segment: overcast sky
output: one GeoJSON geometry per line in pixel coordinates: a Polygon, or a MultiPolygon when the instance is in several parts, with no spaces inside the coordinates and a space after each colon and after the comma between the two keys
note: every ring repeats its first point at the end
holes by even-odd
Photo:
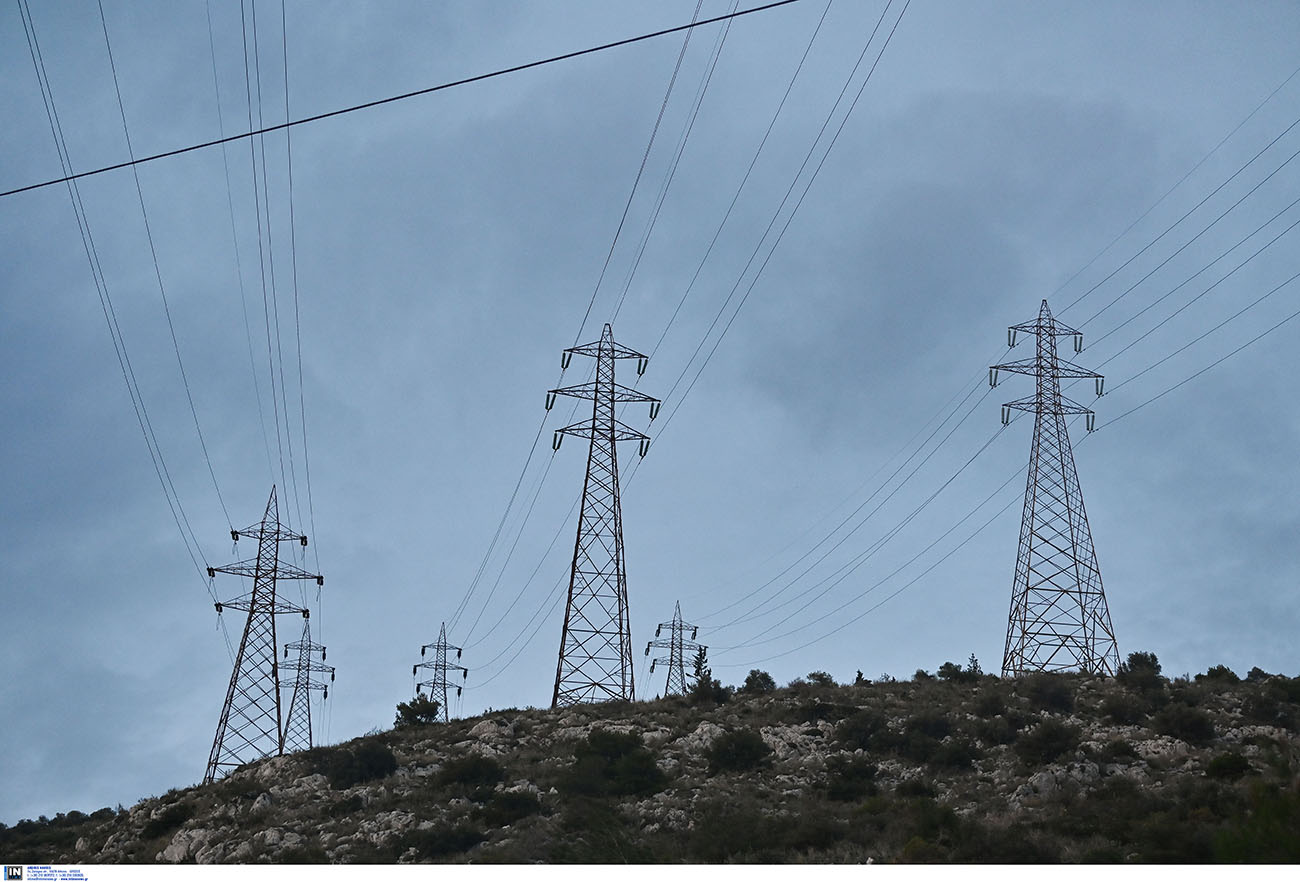
{"type": "MultiPolygon", "coordinates": [[[[340,741],[392,723],[395,703],[412,695],[411,666],[445,620],[471,674],[456,713],[550,704],[585,451],[576,438],[552,454],[550,431],[573,420],[561,405],[543,421],[545,391],[560,383],[560,351],[613,325],[619,343],[655,355],[637,388],[666,400],[653,425],[640,405],[623,418],[655,438],[645,460],[622,448],[624,524],[638,695],[663,690],[640,651],[678,600],[725,683],[759,666],[782,683],[808,672],[903,676],[975,653],[990,672],[1000,668],[1032,421],[999,430],[999,403],[1031,393],[1033,380],[1013,376],[987,395],[987,366],[1006,357],[1006,326],[1033,319],[1043,298],[1090,343],[1075,360],[1108,376],[1094,436],[1073,425],[1077,464],[1120,651],[1154,650],[1172,675],[1224,664],[1297,674],[1297,319],[1200,375],[1192,376],[1297,311],[1298,281],[1213,329],[1296,274],[1300,189],[1300,85],[1295,3],[911,3],[847,121],[845,115],[903,7],[880,3],[807,0],[734,21],[693,31],[606,273],[596,287],[684,43],[678,34],[294,128],[292,242],[284,133],[139,166],[157,273],[130,169],[83,179],[78,186],[106,287],[158,445],[204,564],[220,565],[254,553],[228,533],[257,522],[276,482],[285,519],[313,539],[302,566],[325,574],[325,588],[300,595],[339,675],[316,719],[318,741],[340,741]],[[699,97],[698,113],[652,227],[651,218],[699,97]],[[806,50],[807,58],[748,178],[746,173],[806,50]],[[204,456],[177,360],[178,347],[212,470],[204,456]],[[294,267],[304,382],[299,400],[294,267]],[[490,556],[487,551],[518,481],[520,489],[490,556]]],[[[244,619],[227,609],[223,631],[155,471],[113,344],[68,190],[63,184],[0,198],[0,372],[6,428],[0,441],[0,595],[4,620],[0,820],[125,803],[201,780],[244,619]]],[[[106,23],[134,155],[142,156],[249,129],[284,120],[286,56],[290,116],[311,115],[691,21],[696,4],[298,2],[258,4],[254,47],[251,8],[204,2],[104,2],[106,23]]],[[[83,171],[129,158],[101,23],[94,3],[33,2],[31,19],[73,167],[83,171]]],[[[60,166],[18,7],[0,5],[0,191],[60,176],[60,166]]],[[[211,589],[225,600],[248,586],[221,575],[211,589]]],[[[562,382],[584,382],[590,362],[577,359],[562,382]]],[[[280,643],[298,638],[297,621],[281,619],[280,643]]],[[[728,12],[728,2],[705,0],[701,17],[728,12]]]]}

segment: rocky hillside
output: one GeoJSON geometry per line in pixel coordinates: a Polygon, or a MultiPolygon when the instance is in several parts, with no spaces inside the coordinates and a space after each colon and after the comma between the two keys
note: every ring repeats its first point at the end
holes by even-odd
{"type": "Polygon", "coordinates": [[[770,678],[751,675],[746,689],[703,688],[697,697],[552,710],[502,710],[447,724],[408,725],[334,746],[250,764],[214,785],[177,790],[123,809],[22,822],[0,832],[5,861],[39,863],[148,862],[508,862],[1122,862],[1297,861],[1300,857],[1300,680],[1254,672],[1242,682],[1225,668],[1171,681],[1160,676],[1154,657],[1136,653],[1116,680],[1059,674],[1004,680],[950,664],[910,680],[835,685],[824,673],[772,690],[770,678]]]}

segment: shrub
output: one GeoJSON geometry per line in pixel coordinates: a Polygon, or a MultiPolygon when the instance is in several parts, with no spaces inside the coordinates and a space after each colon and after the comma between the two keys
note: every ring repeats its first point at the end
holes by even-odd
{"type": "Polygon", "coordinates": [[[772,751],[766,744],[759,733],[749,729],[739,729],[719,735],[709,747],[706,753],[710,773],[752,770],[765,763],[772,751]]]}
{"type": "Polygon", "coordinates": [[[1195,745],[1205,745],[1215,737],[1215,731],[1212,721],[1204,711],[1181,704],[1171,704],[1159,711],[1153,719],[1153,726],[1158,733],[1174,737],[1195,745]]]}
{"type": "Polygon", "coordinates": [[[1148,716],[1144,704],[1129,694],[1115,694],[1107,696],[1101,706],[1102,712],[1113,721],[1125,725],[1135,725],[1140,723],[1148,716]]]}
{"type": "Polygon", "coordinates": [[[830,674],[824,671],[814,671],[806,675],[806,679],[810,685],[821,687],[832,687],[836,686],[836,682],[830,674]]]}
{"type": "Polygon", "coordinates": [[[712,672],[707,662],[707,647],[701,646],[698,650],[693,661],[693,685],[689,693],[692,701],[697,704],[707,703],[714,704],[721,704],[727,702],[731,695],[731,690],[712,677],[712,672]]]}
{"type": "Polygon", "coordinates": [[[1112,762],[1136,759],[1138,754],[1133,744],[1126,740],[1120,739],[1108,743],[1101,752],[1101,759],[1112,762]]]}
{"type": "Polygon", "coordinates": [[[1134,652],[1129,654],[1127,661],[1121,663],[1116,675],[1117,680],[1125,685],[1145,692],[1159,689],[1164,682],[1160,675],[1161,667],[1155,654],[1147,652],[1134,652]]]}
{"type": "Polygon", "coordinates": [[[1220,778],[1235,780],[1240,778],[1251,770],[1250,762],[1241,754],[1236,752],[1228,752],[1215,757],[1208,765],[1206,769],[1206,776],[1212,778],[1220,778]]]}
{"type": "Polygon", "coordinates": [[[827,776],[825,783],[828,798],[837,801],[852,801],[876,794],[878,790],[875,780],[878,770],[877,766],[863,758],[843,755],[836,755],[829,758],[826,765],[827,776]]]}
{"type": "Polygon", "coordinates": [[[488,824],[494,827],[505,827],[541,811],[541,803],[536,794],[528,791],[506,791],[493,794],[479,813],[488,824]]]}
{"type": "Polygon", "coordinates": [[[982,758],[982,752],[967,740],[954,738],[939,744],[938,748],[932,752],[928,760],[930,765],[937,768],[960,769],[970,768],[975,760],[982,758]]]}
{"type": "Polygon", "coordinates": [[[503,780],[505,776],[504,770],[496,759],[472,753],[465,756],[448,762],[438,773],[437,782],[442,785],[464,785],[468,787],[491,786],[503,780]]]}
{"type": "Polygon", "coordinates": [[[1023,682],[1023,692],[1036,709],[1069,712],[1074,708],[1074,694],[1071,683],[1062,674],[1038,673],[1025,678],[1023,682]]]}
{"type": "Polygon", "coordinates": [[[771,675],[764,671],[756,669],[751,669],[740,689],[741,692],[751,694],[765,694],[773,692],[776,688],[775,682],[771,675]]]}
{"type": "Polygon", "coordinates": [[[654,756],[643,746],[641,735],[634,733],[623,733],[602,729],[593,729],[585,740],[574,746],[575,761],[564,781],[565,789],[572,793],[595,796],[606,795],[647,795],[661,790],[667,781],[667,776],[658,768],[654,756]]]}
{"type": "Polygon", "coordinates": [[[397,714],[394,723],[394,728],[400,728],[430,724],[438,722],[440,703],[432,698],[417,693],[410,701],[399,703],[396,707],[397,714]]]}
{"type": "Polygon", "coordinates": [[[194,806],[188,802],[181,802],[172,805],[163,810],[158,816],[150,820],[144,827],[141,835],[143,839],[150,839],[169,834],[194,816],[194,806]]]}
{"type": "Polygon", "coordinates": [[[1023,724],[1019,715],[1005,714],[996,716],[990,719],[980,721],[974,728],[974,733],[977,738],[987,744],[993,745],[1014,743],[1023,724]]]}
{"type": "Polygon", "coordinates": [[[1196,674],[1195,679],[1197,682],[1208,681],[1226,684],[1234,684],[1240,682],[1240,677],[1233,671],[1225,665],[1215,665],[1210,667],[1205,674],[1196,674]]]}
{"type": "Polygon", "coordinates": [[[939,679],[952,682],[965,683],[974,682],[979,678],[980,674],[968,669],[963,669],[960,664],[952,662],[944,662],[937,670],[936,675],[939,679]]]}
{"type": "Polygon", "coordinates": [[[418,858],[432,859],[463,852],[486,840],[486,836],[481,832],[462,823],[456,826],[441,825],[425,830],[417,830],[406,833],[399,841],[399,848],[401,852],[409,848],[416,848],[418,858]]]}
{"type": "Polygon", "coordinates": [[[911,717],[906,724],[906,731],[920,733],[938,739],[945,737],[951,733],[951,724],[947,715],[937,711],[925,711],[911,717]]]}
{"type": "Polygon", "coordinates": [[[887,731],[886,719],[881,714],[873,710],[862,709],[841,721],[835,730],[835,738],[850,749],[856,748],[866,750],[871,748],[873,739],[880,733],[887,731]]]}
{"type": "Polygon", "coordinates": [[[1081,734],[1077,727],[1067,725],[1057,720],[1048,719],[1043,721],[1018,739],[1015,745],[1016,752],[1028,765],[1039,765],[1048,763],[1077,748],[1081,734]]]}
{"type": "Polygon", "coordinates": [[[1258,788],[1252,795],[1251,811],[1240,818],[1231,826],[1219,832],[1214,841],[1214,858],[1220,862],[1233,863],[1263,863],[1292,864],[1300,862],[1300,836],[1295,835],[1300,826],[1300,791],[1280,791],[1275,788],[1258,788]]]}
{"type": "Polygon", "coordinates": [[[985,692],[976,700],[973,710],[976,715],[985,719],[1005,714],[1007,708],[1004,697],[999,692],[990,690],[985,692]]]}

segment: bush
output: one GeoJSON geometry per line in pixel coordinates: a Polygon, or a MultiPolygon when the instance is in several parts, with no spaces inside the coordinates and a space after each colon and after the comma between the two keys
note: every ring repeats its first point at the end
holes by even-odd
{"type": "Polygon", "coordinates": [[[484,841],[486,837],[484,833],[462,824],[455,826],[441,825],[430,829],[410,831],[399,840],[399,854],[409,848],[416,848],[418,858],[433,859],[464,852],[484,841]]]}
{"type": "Polygon", "coordinates": [[[541,812],[541,803],[536,794],[528,791],[506,791],[493,794],[483,808],[479,811],[485,822],[494,827],[503,827],[511,825],[524,818],[541,812]]]}
{"type": "Polygon", "coordinates": [[[876,794],[878,790],[875,780],[879,768],[862,757],[836,755],[829,758],[826,765],[826,776],[825,786],[828,798],[837,801],[853,801],[876,794]]]}
{"type": "Polygon", "coordinates": [[[586,739],[574,746],[575,761],[563,782],[566,790],[571,793],[594,796],[611,795],[647,795],[662,790],[668,778],[658,767],[654,756],[643,746],[641,735],[634,733],[622,733],[601,729],[593,729],[586,739]]]}
{"type": "Polygon", "coordinates": [[[1101,759],[1111,762],[1136,759],[1138,754],[1133,744],[1126,740],[1120,739],[1109,743],[1102,749],[1101,759]]]}
{"type": "Polygon", "coordinates": [[[739,691],[750,694],[767,694],[773,692],[776,688],[776,684],[771,675],[766,672],[756,669],[751,669],[739,691]]]}
{"type": "Polygon", "coordinates": [[[982,758],[982,752],[968,741],[954,738],[941,743],[936,750],[931,753],[928,761],[931,766],[936,768],[959,769],[970,768],[975,760],[982,758]]]}
{"type": "Polygon", "coordinates": [[[1022,689],[1024,694],[1036,709],[1068,712],[1074,709],[1074,693],[1071,682],[1063,674],[1043,673],[1036,673],[1024,679],[1022,689]]]}
{"type": "Polygon", "coordinates": [[[1081,737],[1080,730],[1076,727],[1067,725],[1057,720],[1048,719],[1043,721],[1018,739],[1015,745],[1016,753],[1029,765],[1040,765],[1048,763],[1077,748],[1081,737]]]}
{"type": "Polygon", "coordinates": [[[394,723],[394,728],[400,728],[438,723],[440,706],[439,702],[427,696],[418,694],[408,702],[399,703],[396,707],[397,714],[394,723]]]}
{"type": "Polygon", "coordinates": [[[1155,654],[1146,652],[1134,652],[1129,654],[1127,661],[1121,663],[1116,675],[1117,680],[1127,686],[1145,692],[1157,690],[1163,686],[1163,679],[1160,675],[1161,667],[1155,654]]]}
{"type": "Polygon", "coordinates": [[[503,780],[505,776],[504,770],[495,758],[475,754],[470,754],[446,763],[437,775],[437,782],[441,785],[462,785],[473,788],[493,785],[503,780]]]}
{"type": "Polygon", "coordinates": [[[1007,709],[1004,697],[1000,692],[990,690],[985,692],[976,700],[973,710],[976,715],[986,719],[1004,714],[1007,709]]]}
{"type": "Polygon", "coordinates": [[[195,810],[193,805],[188,802],[181,802],[172,805],[163,810],[159,815],[148,822],[143,829],[141,835],[142,839],[151,839],[169,834],[180,827],[194,816],[195,810]]]}
{"type": "Polygon", "coordinates": [[[939,679],[951,682],[964,683],[974,682],[979,679],[980,674],[972,670],[962,668],[960,664],[952,662],[944,662],[937,670],[936,675],[939,679]]]}
{"type": "Polygon", "coordinates": [[[1202,746],[1210,742],[1215,736],[1215,730],[1212,721],[1204,711],[1181,704],[1171,704],[1159,711],[1153,719],[1153,727],[1161,734],[1168,735],[1198,746],[1202,746]]]}
{"type": "Polygon", "coordinates": [[[765,763],[772,751],[766,744],[759,733],[749,729],[740,729],[724,733],[715,739],[706,752],[710,774],[734,771],[746,771],[754,769],[765,763]]]}
{"type": "Polygon", "coordinates": [[[1249,762],[1242,754],[1234,752],[1228,752],[1215,757],[1208,765],[1206,769],[1206,777],[1237,780],[1252,770],[1249,762]]]}
{"type": "Polygon", "coordinates": [[[1214,841],[1214,859],[1227,863],[1263,863],[1292,864],[1300,862],[1300,837],[1296,832],[1300,827],[1300,791],[1280,791],[1275,788],[1257,788],[1253,794],[1249,813],[1239,819],[1231,826],[1219,832],[1214,841]]]}
{"type": "Polygon", "coordinates": [[[835,738],[849,749],[870,749],[874,738],[879,734],[887,731],[887,724],[884,716],[874,710],[862,709],[841,721],[835,730],[835,738]]]}
{"type": "Polygon", "coordinates": [[[1114,722],[1125,725],[1135,725],[1140,723],[1147,717],[1147,711],[1144,704],[1129,694],[1116,694],[1108,696],[1101,705],[1102,712],[1114,722]]]}
{"type": "Polygon", "coordinates": [[[1205,681],[1227,684],[1235,684],[1240,682],[1240,677],[1233,671],[1225,665],[1215,665],[1210,667],[1205,674],[1196,674],[1194,679],[1198,682],[1205,681]]]}
{"type": "Polygon", "coordinates": [[[832,687],[836,686],[836,682],[830,674],[824,671],[814,671],[806,675],[806,679],[810,685],[821,687],[832,687]]]}

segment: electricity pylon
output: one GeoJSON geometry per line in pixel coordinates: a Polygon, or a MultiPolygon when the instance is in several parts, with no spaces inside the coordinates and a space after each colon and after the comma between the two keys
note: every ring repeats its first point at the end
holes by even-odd
{"type": "Polygon", "coordinates": [[[684,666],[684,655],[687,650],[708,649],[693,641],[698,633],[698,626],[684,622],[681,616],[679,600],[675,605],[672,622],[661,623],[657,626],[655,634],[656,639],[647,643],[645,654],[648,657],[651,647],[669,649],[668,657],[653,658],[650,670],[652,674],[657,664],[663,663],[668,666],[668,670],[664,696],[689,694],[684,666]],[[659,639],[664,628],[670,629],[670,637],[666,639],[659,639]],[[691,636],[689,640],[684,638],[684,631],[691,629],[691,636]]]}
{"type": "Polygon", "coordinates": [[[619,441],[638,440],[642,457],[648,448],[649,437],[615,418],[615,405],[628,402],[649,402],[652,420],[658,413],[660,401],[615,382],[615,362],[620,359],[638,358],[638,374],[643,374],[649,358],[614,341],[610,324],[606,323],[599,341],[564,350],[562,364],[566,369],[574,353],[597,359],[595,381],[548,391],[546,404],[548,411],[560,395],[593,401],[592,418],[556,430],[552,448],[558,450],[564,434],[591,439],[553,695],[552,707],[611,700],[631,700],[635,697],[616,446],[619,441]]]}
{"type": "Polygon", "coordinates": [[[241,765],[283,751],[281,706],[275,616],[292,613],[308,618],[308,611],[276,599],[277,581],[285,579],[313,579],[321,586],[324,578],[279,561],[279,543],[294,540],[306,548],[307,536],[295,533],[279,522],[276,490],[273,486],[262,521],[243,530],[230,531],[236,543],[241,536],[258,540],[257,557],[221,567],[208,567],[210,579],[218,572],[252,578],[252,590],[232,600],[214,604],[219,615],[226,608],[245,610],[248,614],[205,773],[204,783],[212,783],[217,777],[241,765]]]}
{"type": "Polygon", "coordinates": [[[1094,379],[1097,396],[1103,394],[1103,376],[1057,357],[1056,337],[1073,336],[1075,352],[1082,351],[1082,334],[1054,319],[1044,299],[1037,320],[1010,327],[1008,341],[1014,347],[1018,331],[1035,334],[1036,352],[1033,357],[990,367],[990,386],[997,386],[999,370],[1036,377],[1036,394],[1002,405],[1002,424],[1009,424],[1012,409],[1036,414],[1002,672],[1004,677],[1040,671],[1080,670],[1087,673],[1113,675],[1118,668],[1119,656],[1065,421],[1068,415],[1083,414],[1089,431],[1094,428],[1095,413],[1061,395],[1060,379],[1094,379]]]}
{"type": "MultiPolygon", "coordinates": [[[[446,644],[445,621],[441,627],[438,642],[421,646],[421,657],[425,656],[427,650],[435,649],[434,660],[413,665],[412,674],[413,678],[421,667],[433,670],[432,678],[417,684],[415,693],[420,694],[422,686],[430,689],[430,696],[439,699],[441,703],[441,710],[445,723],[450,721],[448,695],[449,684],[447,678],[447,671],[462,671],[462,680],[467,679],[468,669],[456,664],[449,664],[447,658],[449,650],[455,650],[457,660],[461,658],[462,648],[446,644]]],[[[462,693],[462,687],[458,685],[454,687],[458,696],[462,693]]]]}
{"type": "Polygon", "coordinates": [[[313,745],[311,706],[311,691],[318,690],[322,692],[322,699],[328,699],[328,685],[323,681],[313,681],[311,673],[329,674],[330,683],[335,680],[335,667],[324,664],[327,647],[312,642],[309,619],[304,619],[301,640],[285,644],[284,658],[288,660],[291,649],[297,651],[296,659],[282,662],[283,670],[294,672],[294,683],[288,715],[283,731],[281,752],[291,752],[310,749],[313,745]],[[320,657],[319,663],[314,657],[318,652],[320,657]]]}

